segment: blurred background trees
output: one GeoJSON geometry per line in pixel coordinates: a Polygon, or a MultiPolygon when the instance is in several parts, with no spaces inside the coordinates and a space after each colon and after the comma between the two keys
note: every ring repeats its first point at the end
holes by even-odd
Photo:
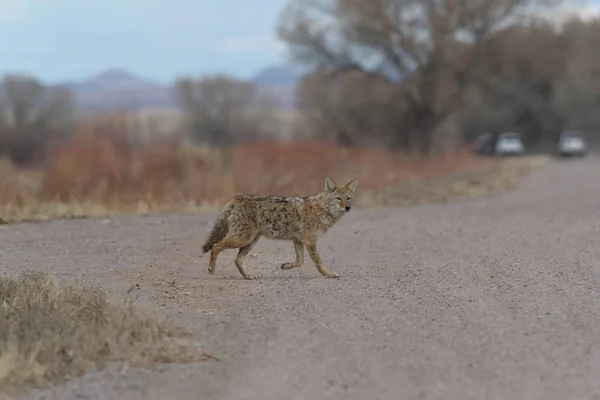
{"type": "Polygon", "coordinates": [[[64,139],[71,132],[73,121],[73,112],[72,95],[69,89],[61,87],[48,87],[34,77],[20,74],[9,74],[4,77],[0,90],[0,136],[2,150],[6,152],[16,164],[23,165],[31,164],[37,159],[41,158],[48,148],[57,140],[64,139]]]}
{"type": "Polygon", "coordinates": [[[597,59],[592,49],[598,40],[598,21],[572,20],[561,27],[543,18],[557,10],[565,3],[541,0],[364,0],[291,0],[282,16],[279,36],[288,46],[295,60],[315,69],[302,82],[298,91],[299,107],[310,121],[311,129],[318,135],[325,135],[339,143],[349,145],[378,141],[401,150],[430,154],[488,131],[516,130],[523,133],[526,143],[534,148],[554,140],[564,127],[593,130],[597,123],[591,111],[597,105],[597,59]]]}
{"type": "MultiPolygon", "coordinates": [[[[528,148],[539,152],[552,147],[562,129],[580,129],[586,132],[592,144],[598,141],[600,86],[600,57],[596,51],[600,40],[600,20],[598,16],[587,19],[577,18],[556,22],[564,6],[577,6],[570,0],[290,0],[282,13],[276,34],[286,46],[293,61],[305,71],[295,85],[295,104],[285,106],[276,92],[265,91],[257,82],[223,74],[195,77],[181,77],[164,94],[159,87],[139,79],[135,81],[123,71],[108,71],[103,78],[111,85],[123,81],[140,88],[139,96],[156,99],[173,98],[173,107],[162,114],[152,111],[162,122],[146,123],[136,116],[124,126],[136,126],[137,132],[160,125],[171,134],[182,134],[194,144],[223,147],[263,139],[315,139],[345,146],[373,145],[432,157],[462,146],[484,132],[516,131],[521,133],[528,148]],[[174,114],[178,125],[166,120],[174,114]]],[[[91,113],[75,109],[71,87],[46,85],[30,75],[6,75],[0,85],[0,124],[1,150],[8,151],[17,163],[25,164],[43,156],[52,145],[70,136],[76,126],[91,113]]],[[[119,91],[112,91],[112,96],[119,99],[119,91]]]]}
{"type": "Polygon", "coordinates": [[[176,95],[184,113],[185,123],[193,142],[214,146],[231,145],[238,142],[259,139],[262,130],[261,126],[269,116],[268,110],[277,105],[276,100],[264,93],[253,83],[225,75],[214,75],[198,79],[188,78],[181,78],[176,83],[176,95]]]}
{"type": "Polygon", "coordinates": [[[200,204],[209,208],[237,193],[297,194],[309,190],[326,175],[362,177],[374,190],[407,180],[427,179],[470,169],[480,172],[489,160],[469,156],[469,145],[483,133],[520,132],[528,152],[552,152],[562,130],[582,130],[592,151],[600,145],[600,53],[600,13],[581,13],[587,9],[573,0],[288,0],[274,34],[287,50],[291,63],[266,66],[253,76],[242,78],[221,73],[183,76],[171,83],[159,83],[119,68],[111,68],[88,79],[54,84],[26,74],[8,74],[0,79],[0,153],[0,204],[25,204],[27,198],[35,201],[96,201],[111,207],[124,204],[136,210],[140,204],[168,204],[174,208],[200,204]]]}

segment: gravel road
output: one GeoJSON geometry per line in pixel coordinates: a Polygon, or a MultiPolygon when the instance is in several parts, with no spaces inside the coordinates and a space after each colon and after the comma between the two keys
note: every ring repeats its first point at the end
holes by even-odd
{"type": "Polygon", "coordinates": [[[133,282],[141,285],[139,304],[191,332],[193,342],[220,360],[184,365],[160,365],[144,371],[116,365],[49,390],[30,393],[26,399],[237,399],[543,399],[600,399],[600,196],[599,161],[592,156],[588,160],[553,161],[529,175],[518,190],[495,197],[419,207],[353,210],[319,242],[321,254],[329,269],[342,275],[340,279],[324,279],[307,257],[304,267],[282,272],[278,265],[295,257],[292,243],[261,240],[247,259],[247,270],[259,279],[244,281],[232,262],[235,252],[229,251],[221,254],[215,275],[207,274],[208,256],[201,257],[200,247],[216,214],[172,217],[128,217],[106,220],[74,220],[0,227],[0,272],[36,269],[98,285],[119,299],[133,282]]]}

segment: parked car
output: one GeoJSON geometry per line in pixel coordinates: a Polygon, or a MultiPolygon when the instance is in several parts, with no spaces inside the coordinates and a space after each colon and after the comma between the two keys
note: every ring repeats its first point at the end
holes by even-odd
{"type": "Polygon", "coordinates": [[[506,132],[499,135],[496,145],[496,154],[501,156],[518,155],[522,155],[525,149],[523,144],[522,139],[520,134],[515,132],[506,132]]]}
{"type": "Polygon", "coordinates": [[[576,156],[584,156],[587,152],[587,145],[585,136],[582,131],[570,130],[568,131],[563,131],[560,136],[557,145],[557,151],[558,155],[563,157],[576,156]]]}
{"type": "Polygon", "coordinates": [[[506,132],[499,134],[494,134],[484,133],[477,138],[474,143],[474,149],[476,153],[480,154],[504,156],[517,155],[523,154],[525,150],[520,133],[514,132],[506,132]]]}

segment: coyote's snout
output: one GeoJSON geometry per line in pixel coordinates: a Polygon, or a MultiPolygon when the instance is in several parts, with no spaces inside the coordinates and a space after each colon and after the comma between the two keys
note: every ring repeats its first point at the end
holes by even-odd
{"type": "Polygon", "coordinates": [[[301,266],[304,261],[304,248],[306,248],[318,271],[326,277],[337,278],[338,274],[328,271],[319,255],[316,244],[319,236],[323,234],[351,209],[355,190],[358,181],[354,180],[343,186],[337,186],[330,178],[326,178],[324,191],[308,197],[237,196],[226,203],[219,215],[203,247],[203,253],[211,251],[208,271],[213,275],[215,271],[217,256],[222,251],[229,248],[240,248],[234,264],[245,279],[251,279],[244,268],[243,261],[262,235],[271,239],[293,241],[296,257],[295,261],[282,264],[280,269],[291,269],[301,266]]]}

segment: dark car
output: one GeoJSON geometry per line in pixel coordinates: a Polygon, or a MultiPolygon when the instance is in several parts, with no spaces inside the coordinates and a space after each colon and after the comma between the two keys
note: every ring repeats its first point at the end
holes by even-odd
{"type": "Polygon", "coordinates": [[[497,155],[502,156],[515,155],[519,155],[523,154],[525,149],[520,134],[515,132],[506,132],[499,134],[484,133],[477,138],[474,143],[474,151],[479,154],[488,155],[497,155]]]}

